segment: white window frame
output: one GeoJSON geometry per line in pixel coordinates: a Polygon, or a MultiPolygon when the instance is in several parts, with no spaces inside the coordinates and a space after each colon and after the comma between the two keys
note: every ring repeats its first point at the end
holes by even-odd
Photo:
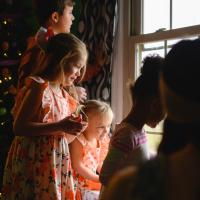
{"type": "Polygon", "coordinates": [[[172,39],[183,38],[188,37],[192,37],[196,35],[200,35],[200,25],[197,25],[184,28],[180,28],[171,30],[163,31],[152,33],[140,35],[142,29],[141,22],[142,4],[142,0],[118,0],[119,8],[119,22],[117,31],[119,35],[117,40],[118,44],[114,50],[119,57],[114,57],[113,71],[116,71],[113,75],[112,92],[112,107],[116,116],[114,122],[117,123],[121,121],[123,117],[127,115],[131,107],[131,104],[127,87],[127,81],[130,79],[134,80],[137,78],[138,74],[136,59],[137,53],[137,45],[148,42],[154,42],[172,39]],[[135,15],[131,17],[131,6],[135,15]],[[135,27],[131,29],[130,24],[135,23],[135,27]],[[120,82],[121,86],[117,87],[120,82]],[[130,20],[134,19],[134,21],[130,20]]]}
{"type": "MultiPolygon", "coordinates": [[[[131,19],[135,19],[134,22],[130,21],[131,23],[127,26],[129,26],[130,33],[128,37],[128,42],[130,50],[130,55],[135,55],[135,58],[131,59],[131,61],[129,67],[134,67],[135,72],[134,74],[136,79],[138,74],[138,70],[136,69],[137,63],[136,64],[137,60],[136,57],[138,52],[137,45],[140,44],[146,43],[157,42],[165,40],[175,39],[182,38],[182,39],[195,36],[200,35],[200,25],[191,26],[182,28],[174,29],[163,31],[158,31],[153,33],[145,34],[141,34],[143,29],[142,24],[142,19],[143,11],[142,9],[143,5],[143,0],[130,0],[125,3],[128,3],[134,13],[131,13],[131,9],[128,11],[130,12],[128,17],[130,16],[131,19]],[[133,23],[136,25],[134,27],[130,27],[132,22],[133,23]]],[[[170,27],[172,27],[172,22],[170,22],[170,27]]]]}

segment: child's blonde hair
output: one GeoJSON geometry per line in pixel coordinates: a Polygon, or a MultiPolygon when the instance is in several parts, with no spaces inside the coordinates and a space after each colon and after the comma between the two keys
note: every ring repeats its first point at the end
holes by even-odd
{"type": "MultiPolygon", "coordinates": [[[[42,64],[44,65],[44,66],[40,68],[44,70],[36,72],[35,73],[34,75],[38,75],[44,77],[50,81],[54,81],[59,80],[62,85],[65,85],[65,72],[69,69],[69,65],[82,59],[86,59],[87,60],[88,55],[87,51],[86,46],[82,41],[72,34],[68,33],[60,33],[56,35],[49,39],[47,46],[46,54],[46,58],[42,64]]],[[[81,70],[81,74],[79,79],[80,79],[84,76],[86,68],[86,66],[84,66],[81,70]]]]}
{"type": "Polygon", "coordinates": [[[109,104],[105,102],[98,100],[87,100],[84,104],[84,106],[82,108],[83,112],[87,115],[88,113],[93,112],[98,113],[100,115],[105,114],[109,114],[112,119],[113,117],[113,112],[109,104]]]}

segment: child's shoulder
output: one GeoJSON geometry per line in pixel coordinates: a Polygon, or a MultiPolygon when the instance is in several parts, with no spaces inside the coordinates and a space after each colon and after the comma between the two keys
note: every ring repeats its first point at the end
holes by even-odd
{"type": "Polygon", "coordinates": [[[125,122],[121,122],[120,124],[117,124],[115,129],[114,134],[119,135],[117,134],[122,134],[126,135],[124,134],[130,135],[135,133],[139,131],[134,127],[134,126],[129,123],[125,122]]]}
{"type": "Polygon", "coordinates": [[[38,76],[30,76],[26,78],[25,85],[29,87],[29,86],[33,86],[32,87],[34,86],[37,87],[46,88],[48,86],[48,82],[46,81],[42,78],[38,76]]]}
{"type": "Polygon", "coordinates": [[[87,141],[84,135],[85,134],[81,134],[76,137],[76,138],[82,146],[86,146],[87,145],[87,141]]]}
{"type": "Polygon", "coordinates": [[[28,78],[36,82],[41,84],[44,83],[45,83],[45,81],[42,77],[38,76],[29,76],[28,78]]]}
{"type": "Polygon", "coordinates": [[[114,146],[118,146],[118,144],[122,144],[126,146],[130,146],[131,148],[132,144],[132,140],[133,141],[135,136],[138,134],[138,130],[132,125],[128,123],[124,122],[119,123],[121,124],[116,125],[116,126],[115,130],[111,138],[111,145],[114,146]]]}
{"type": "Polygon", "coordinates": [[[38,95],[40,95],[44,93],[44,90],[45,92],[48,85],[48,82],[43,79],[41,77],[31,76],[30,76],[26,78],[25,82],[25,86],[21,89],[20,93],[24,93],[29,90],[31,90],[33,94],[38,95]]]}

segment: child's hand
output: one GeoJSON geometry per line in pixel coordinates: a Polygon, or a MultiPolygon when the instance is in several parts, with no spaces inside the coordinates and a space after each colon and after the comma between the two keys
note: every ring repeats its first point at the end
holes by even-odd
{"type": "Polygon", "coordinates": [[[87,128],[88,124],[88,122],[83,119],[83,115],[82,114],[74,115],[72,114],[70,117],[71,119],[77,122],[79,122],[84,126],[81,132],[82,132],[87,128]]]}
{"type": "Polygon", "coordinates": [[[68,132],[66,133],[74,135],[78,135],[82,132],[87,128],[88,123],[81,120],[81,116],[75,117],[72,116],[74,115],[67,117],[62,120],[59,122],[62,130],[65,132],[68,132]]]}
{"type": "Polygon", "coordinates": [[[83,120],[82,115],[80,114],[77,116],[72,114],[71,117],[73,119],[78,122],[82,122],[83,120]]]}
{"type": "Polygon", "coordinates": [[[76,89],[78,97],[79,102],[82,103],[87,99],[87,94],[85,88],[76,86],[76,89]]]}
{"type": "Polygon", "coordinates": [[[79,119],[77,120],[88,122],[88,117],[84,111],[83,112],[84,105],[80,105],[76,108],[78,109],[72,114],[73,117],[79,119]]]}

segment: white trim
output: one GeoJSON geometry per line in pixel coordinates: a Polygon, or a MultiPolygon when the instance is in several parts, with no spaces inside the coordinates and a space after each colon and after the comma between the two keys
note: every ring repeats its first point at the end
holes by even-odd
{"type": "Polygon", "coordinates": [[[129,19],[130,21],[129,13],[130,5],[129,7],[130,1],[128,0],[122,0],[124,1],[119,0],[118,2],[119,8],[119,23],[117,29],[117,39],[115,40],[113,57],[113,61],[112,84],[112,101],[111,103],[114,114],[115,114],[114,123],[115,124],[120,122],[130,110],[131,103],[129,99],[129,94],[128,89],[126,85],[128,79],[132,78],[133,70],[133,68],[130,68],[130,59],[129,61],[130,56],[130,52],[128,40],[129,40],[129,19]]]}
{"type": "Polygon", "coordinates": [[[194,25],[196,26],[192,26],[176,29],[164,31],[160,31],[153,33],[140,35],[132,36],[130,38],[130,44],[135,43],[133,44],[138,44],[148,42],[152,42],[166,40],[177,38],[185,38],[191,36],[199,35],[200,33],[200,25],[194,25]]]}
{"type": "Polygon", "coordinates": [[[123,107],[122,109],[123,101],[123,94],[122,96],[123,86],[123,51],[121,51],[123,46],[123,40],[122,42],[123,34],[123,22],[122,24],[123,18],[123,5],[121,1],[119,1],[118,10],[118,23],[115,25],[117,26],[116,28],[114,45],[112,59],[112,80],[111,99],[111,106],[114,113],[113,125],[116,126],[114,125],[118,123],[122,120],[123,116],[123,107]]]}

